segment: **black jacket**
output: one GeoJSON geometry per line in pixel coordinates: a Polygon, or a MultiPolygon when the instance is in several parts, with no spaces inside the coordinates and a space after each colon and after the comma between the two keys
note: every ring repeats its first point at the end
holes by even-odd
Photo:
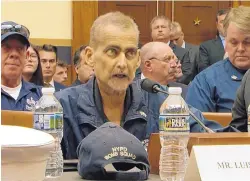
{"type": "Polygon", "coordinates": [[[219,36],[215,39],[209,40],[204,42],[200,45],[199,52],[198,70],[200,72],[211,65],[223,59],[225,53],[223,45],[221,40],[219,36]]]}
{"type": "Polygon", "coordinates": [[[245,74],[242,81],[240,88],[238,89],[236,98],[232,109],[233,119],[231,123],[229,124],[232,126],[243,132],[247,132],[248,131],[247,126],[248,115],[247,117],[248,110],[248,106],[250,105],[250,70],[248,70],[245,74]]]}
{"type": "Polygon", "coordinates": [[[179,79],[176,81],[187,85],[188,85],[193,78],[194,76],[192,70],[192,66],[189,55],[189,51],[185,49],[175,45],[176,44],[170,43],[170,45],[169,45],[172,49],[174,53],[180,61],[182,65],[182,70],[183,76],[179,79]]]}

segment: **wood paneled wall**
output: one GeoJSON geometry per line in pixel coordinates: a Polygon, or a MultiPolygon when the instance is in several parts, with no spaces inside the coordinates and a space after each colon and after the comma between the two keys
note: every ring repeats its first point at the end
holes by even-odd
{"type": "MultiPolygon", "coordinates": [[[[95,19],[97,18],[98,14],[98,1],[73,1],[72,4],[73,11],[72,16],[73,20],[72,21],[72,30],[73,34],[72,39],[72,57],[74,54],[75,50],[76,50],[82,45],[87,45],[89,42],[90,33],[90,29],[95,19]]],[[[76,74],[74,68],[73,61],[71,71],[72,71],[71,75],[71,80],[72,82],[76,79],[76,74]]]]}

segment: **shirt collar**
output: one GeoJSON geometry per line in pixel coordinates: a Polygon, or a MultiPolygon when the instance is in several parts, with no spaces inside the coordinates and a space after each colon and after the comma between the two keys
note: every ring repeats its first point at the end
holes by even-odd
{"type": "Polygon", "coordinates": [[[146,78],[141,71],[141,78],[142,80],[146,78]]]}
{"type": "Polygon", "coordinates": [[[183,39],[183,43],[181,47],[185,49],[185,41],[183,39]]]}

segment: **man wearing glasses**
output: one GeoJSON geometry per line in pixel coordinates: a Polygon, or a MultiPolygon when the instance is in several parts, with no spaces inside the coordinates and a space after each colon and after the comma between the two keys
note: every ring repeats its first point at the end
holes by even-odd
{"type": "Polygon", "coordinates": [[[22,74],[25,62],[26,56],[28,56],[27,49],[30,45],[28,40],[29,34],[29,30],[25,27],[14,22],[9,21],[1,23],[1,98],[1,102],[2,110],[30,111],[33,109],[32,108],[39,99],[41,97],[41,93],[40,89],[33,84],[25,81],[22,78],[22,74]]]}
{"type": "Polygon", "coordinates": [[[176,80],[182,73],[181,68],[178,67],[179,61],[173,51],[166,43],[158,42],[151,42],[146,44],[141,48],[141,63],[140,67],[142,72],[141,77],[141,79],[145,78],[145,77],[150,79],[151,80],[155,81],[164,86],[171,87],[181,87],[182,89],[182,95],[184,99],[187,91],[187,85],[180,83],[176,82],[176,80]]]}

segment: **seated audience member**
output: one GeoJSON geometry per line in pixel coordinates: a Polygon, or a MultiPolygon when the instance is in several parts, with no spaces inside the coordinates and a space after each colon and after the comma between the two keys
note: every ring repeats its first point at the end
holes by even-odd
{"type": "Polygon", "coordinates": [[[35,84],[41,86],[43,86],[44,83],[43,80],[42,70],[40,60],[39,54],[35,46],[33,45],[31,45],[28,49],[27,51],[28,53],[22,74],[22,76],[24,80],[35,84]]]}
{"type": "Polygon", "coordinates": [[[224,47],[225,49],[225,32],[223,26],[223,22],[228,12],[228,10],[219,10],[216,17],[216,21],[217,31],[218,33],[216,38],[211,40],[206,41],[200,44],[199,51],[198,71],[199,72],[200,72],[208,67],[213,64],[223,59],[225,52],[224,47]]]}
{"type": "Polygon", "coordinates": [[[54,75],[53,76],[54,81],[58,82],[58,83],[62,84],[66,82],[68,77],[67,72],[68,74],[68,68],[67,64],[63,61],[62,60],[58,60],[57,62],[56,71],[54,75]]]}
{"type": "MultiPolygon", "coordinates": [[[[166,98],[166,95],[160,94],[151,94],[141,90],[140,86],[141,80],[133,81],[136,69],[140,66],[140,60],[138,47],[139,35],[139,31],[137,26],[131,18],[119,12],[112,12],[98,17],[94,22],[91,28],[89,46],[85,48],[84,59],[88,65],[94,65],[95,76],[90,79],[86,84],[68,88],[55,94],[63,107],[64,111],[64,136],[62,142],[62,150],[66,159],[76,158],[76,150],[79,143],[90,133],[98,127],[109,121],[122,126],[126,130],[145,143],[149,137],[151,133],[159,131],[158,122],[160,106],[166,98]]],[[[204,120],[201,114],[197,109],[190,109],[209,127],[215,128],[222,127],[218,124],[213,124],[204,120]]],[[[204,131],[196,122],[190,118],[190,129],[194,132],[199,132],[204,131]]]]}
{"type": "Polygon", "coordinates": [[[248,117],[248,107],[250,104],[250,70],[248,70],[244,76],[240,88],[238,89],[236,97],[232,110],[233,119],[230,125],[234,127],[240,131],[245,132],[249,131],[247,127],[248,117]]]}
{"type": "Polygon", "coordinates": [[[184,33],[183,33],[181,25],[177,22],[172,22],[171,25],[171,37],[170,35],[171,42],[172,42],[176,45],[185,49],[189,52],[189,56],[191,64],[192,71],[193,75],[192,80],[198,73],[198,64],[197,64],[199,60],[199,47],[197,46],[184,41],[184,33]]]}
{"type": "Polygon", "coordinates": [[[92,66],[89,66],[84,59],[84,49],[87,47],[83,45],[78,49],[75,52],[73,58],[73,62],[74,64],[77,77],[75,81],[73,82],[72,86],[80,85],[81,84],[85,83],[93,76],[94,72],[92,66]]]}
{"type": "Polygon", "coordinates": [[[40,57],[42,70],[44,82],[44,86],[47,87],[54,87],[56,92],[66,88],[65,86],[53,80],[53,75],[55,74],[57,62],[57,47],[52,45],[44,44],[43,46],[39,48],[39,55],[40,57]]]}
{"type": "Polygon", "coordinates": [[[27,28],[14,22],[9,21],[1,23],[1,109],[4,110],[27,111],[31,111],[36,102],[41,96],[41,91],[35,84],[27,82],[22,79],[22,74],[26,59],[27,54],[27,50],[30,45],[28,40],[29,32],[27,28]]]}
{"type": "Polygon", "coordinates": [[[153,18],[151,22],[151,32],[152,40],[157,42],[161,42],[165,43],[171,47],[174,53],[180,61],[181,66],[183,75],[178,80],[178,82],[182,83],[187,84],[192,80],[193,76],[191,64],[189,56],[189,52],[185,49],[178,46],[171,42],[170,41],[170,34],[171,22],[167,17],[163,16],[157,16],[153,18]]]}
{"type": "Polygon", "coordinates": [[[141,49],[141,63],[140,68],[142,72],[141,75],[141,80],[145,77],[157,82],[163,86],[166,87],[181,87],[182,89],[182,96],[185,98],[186,93],[187,89],[187,85],[176,82],[176,74],[178,74],[177,63],[177,58],[173,52],[173,51],[166,43],[158,42],[152,42],[145,44],[141,49]]]}
{"type": "Polygon", "coordinates": [[[250,21],[246,21],[250,19],[250,7],[240,7],[231,9],[224,21],[224,26],[226,35],[225,39],[226,43],[225,49],[228,54],[228,58],[224,60],[218,62],[214,64],[196,76],[196,77],[189,86],[188,91],[186,98],[187,103],[193,106],[203,112],[231,112],[232,107],[236,96],[236,92],[240,85],[242,78],[247,70],[250,68],[250,21]]]}

